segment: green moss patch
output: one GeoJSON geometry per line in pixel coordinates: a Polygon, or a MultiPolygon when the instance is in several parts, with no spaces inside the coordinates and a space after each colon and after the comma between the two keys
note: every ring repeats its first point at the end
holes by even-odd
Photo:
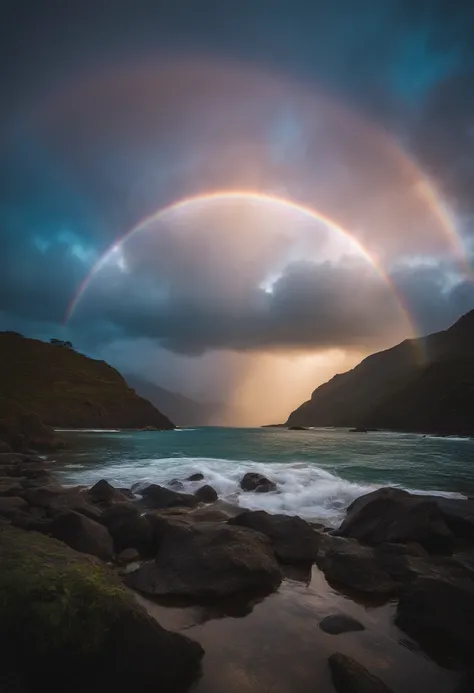
{"type": "Polygon", "coordinates": [[[107,633],[112,623],[126,611],[136,608],[131,595],[120,583],[113,573],[92,558],[77,554],[60,542],[35,532],[27,532],[7,526],[0,527],[0,634],[16,647],[26,648],[32,657],[71,651],[76,656],[94,656],[103,647],[107,633]]]}

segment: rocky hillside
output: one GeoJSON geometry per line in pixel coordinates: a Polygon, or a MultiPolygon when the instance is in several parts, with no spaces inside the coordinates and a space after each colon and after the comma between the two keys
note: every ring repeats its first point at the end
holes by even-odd
{"type": "Polygon", "coordinates": [[[314,391],[310,399],[289,415],[288,425],[319,426],[357,426],[383,428],[398,430],[435,432],[445,434],[474,434],[474,311],[470,311],[446,331],[430,335],[418,341],[408,340],[388,350],[371,355],[349,372],[337,375],[314,391]]]}
{"type": "Polygon", "coordinates": [[[60,344],[55,345],[27,338],[13,332],[2,332],[0,336],[0,398],[6,411],[21,408],[50,426],[78,428],[84,427],[99,428],[132,428],[155,427],[161,429],[172,429],[175,425],[148,401],[138,396],[126,383],[120,374],[105,362],[92,359],[60,344]]]}

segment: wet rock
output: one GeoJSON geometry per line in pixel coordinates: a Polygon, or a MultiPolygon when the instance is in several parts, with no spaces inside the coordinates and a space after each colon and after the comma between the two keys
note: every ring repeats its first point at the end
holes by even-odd
{"type": "Polygon", "coordinates": [[[202,523],[194,524],[174,523],[167,526],[155,561],[148,561],[126,578],[128,585],[146,594],[157,595],[177,595],[199,597],[219,597],[247,590],[271,591],[277,588],[281,581],[281,574],[268,539],[260,534],[244,528],[212,523],[202,523]]]}
{"type": "Polygon", "coordinates": [[[50,675],[54,671],[69,671],[73,678],[66,688],[81,691],[138,690],[144,693],[162,691],[183,693],[199,675],[202,647],[186,637],[166,631],[138,605],[135,595],[126,588],[112,571],[92,557],[78,553],[58,540],[3,525],[0,529],[0,563],[2,567],[2,578],[0,586],[0,640],[2,644],[2,675],[10,660],[18,656],[25,681],[25,690],[46,690],[57,693],[64,690],[64,679],[50,675]]]}
{"type": "Polygon", "coordinates": [[[88,490],[87,494],[93,503],[98,503],[107,505],[112,503],[125,501],[128,499],[121,492],[104,479],[103,478],[88,490]]]}
{"type": "Polygon", "coordinates": [[[248,492],[253,491],[262,493],[276,491],[277,488],[275,483],[271,481],[263,475],[255,472],[247,472],[244,476],[240,483],[240,485],[243,490],[248,492]]]}
{"type": "Polygon", "coordinates": [[[341,536],[354,538],[366,544],[374,545],[386,542],[402,543],[417,542],[431,553],[452,553],[454,538],[452,532],[448,529],[438,505],[434,502],[410,494],[400,489],[387,487],[374,491],[355,500],[349,507],[345,518],[337,533],[341,536]]]}
{"type": "Polygon", "coordinates": [[[469,540],[474,544],[474,499],[456,499],[431,496],[422,496],[423,499],[436,503],[448,527],[456,537],[469,540]]]}
{"type": "Polygon", "coordinates": [[[180,493],[155,484],[152,484],[142,489],[141,494],[147,505],[148,506],[155,509],[175,507],[183,506],[192,507],[198,504],[199,500],[190,494],[180,493]]]}
{"type": "Polygon", "coordinates": [[[122,487],[120,487],[116,489],[124,496],[126,500],[135,500],[135,495],[131,489],[122,487]]]}
{"type": "Polygon", "coordinates": [[[318,566],[324,573],[328,580],[362,594],[375,597],[389,597],[397,591],[397,585],[388,572],[378,565],[373,549],[367,546],[363,546],[356,541],[323,534],[316,562],[318,566]]]}
{"type": "Polygon", "coordinates": [[[212,486],[208,485],[204,485],[195,492],[195,496],[200,502],[205,503],[212,503],[218,500],[218,495],[216,491],[212,486]]]}
{"type": "Polygon", "coordinates": [[[58,484],[52,484],[45,486],[28,488],[23,491],[21,495],[31,506],[41,507],[46,509],[49,516],[53,517],[60,512],[67,509],[77,512],[93,520],[99,520],[101,511],[92,504],[75,488],[69,489],[63,487],[58,484]]]}
{"type": "Polygon", "coordinates": [[[392,693],[391,689],[380,679],[372,674],[364,667],[352,658],[340,653],[335,653],[328,658],[329,665],[334,686],[338,693],[392,693]]]}
{"type": "Polygon", "coordinates": [[[273,515],[263,511],[246,511],[227,521],[228,524],[241,526],[260,532],[269,538],[278,559],[284,563],[311,562],[317,559],[320,535],[312,529],[310,525],[299,517],[280,514],[273,515]]]}
{"type": "Polygon", "coordinates": [[[349,433],[368,433],[368,429],[361,427],[354,427],[356,428],[349,429],[349,433]]]}
{"type": "Polygon", "coordinates": [[[175,478],[168,483],[168,484],[173,490],[178,491],[184,491],[184,484],[179,480],[175,478]]]}
{"type": "Polygon", "coordinates": [[[107,528],[112,537],[115,551],[119,553],[126,549],[132,548],[137,550],[141,555],[146,556],[153,555],[153,550],[152,529],[146,518],[141,516],[140,512],[136,506],[130,503],[124,502],[113,504],[102,513],[101,521],[107,528]]]}
{"type": "Polygon", "coordinates": [[[201,473],[193,473],[193,474],[189,476],[186,480],[189,481],[200,481],[204,480],[204,475],[201,473]]]}
{"type": "Polygon", "coordinates": [[[397,609],[396,624],[434,656],[440,652],[468,665],[472,664],[472,655],[474,651],[474,585],[472,581],[454,576],[450,579],[445,574],[441,577],[428,576],[417,579],[401,593],[397,609]]]}
{"type": "Polygon", "coordinates": [[[6,441],[0,440],[0,453],[8,453],[12,452],[12,448],[11,447],[6,441]]]}
{"type": "Polygon", "coordinates": [[[357,620],[345,614],[334,614],[328,616],[321,621],[319,625],[322,630],[326,633],[335,635],[348,632],[352,632],[365,630],[365,627],[357,620]]]}
{"type": "Polygon", "coordinates": [[[27,502],[23,499],[19,497],[11,496],[0,498],[0,515],[4,517],[10,517],[15,514],[19,510],[25,510],[28,506],[27,502]]]}
{"type": "Polygon", "coordinates": [[[57,515],[53,520],[48,530],[52,536],[62,541],[72,548],[79,552],[92,555],[107,561],[111,559],[113,555],[113,544],[112,537],[104,526],[74,511],[68,510],[57,515]]]}
{"type": "Polygon", "coordinates": [[[292,426],[290,426],[289,425],[288,430],[300,431],[303,431],[308,430],[308,429],[302,426],[296,425],[292,426]]]}
{"type": "Polygon", "coordinates": [[[117,556],[117,562],[122,565],[127,565],[125,564],[131,563],[138,560],[140,556],[137,550],[133,548],[128,548],[120,552],[117,556]]]}
{"type": "Polygon", "coordinates": [[[6,477],[2,477],[0,480],[0,497],[17,496],[23,491],[23,487],[19,480],[13,479],[6,477]]]}
{"type": "Polygon", "coordinates": [[[201,522],[205,521],[212,522],[225,522],[231,518],[231,514],[223,508],[219,507],[211,507],[200,507],[196,509],[191,511],[189,514],[190,519],[195,522],[201,522]]]}

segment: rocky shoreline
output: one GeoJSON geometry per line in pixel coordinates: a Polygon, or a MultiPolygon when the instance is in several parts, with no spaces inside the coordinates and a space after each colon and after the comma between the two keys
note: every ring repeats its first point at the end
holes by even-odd
{"type": "MultiPolygon", "coordinates": [[[[130,682],[139,690],[185,691],[199,676],[203,650],[199,644],[182,635],[166,631],[139,606],[136,594],[158,600],[180,598],[190,603],[212,602],[246,593],[261,597],[278,589],[289,566],[308,567],[315,564],[334,588],[357,598],[397,601],[395,623],[441,665],[465,673],[457,693],[469,691],[474,643],[474,501],[412,495],[396,488],[386,488],[364,495],[352,503],[341,526],[335,530],[286,515],[271,515],[263,511],[233,511],[217,501],[217,494],[200,474],[191,480],[202,483],[194,495],[181,492],[182,479],[171,479],[167,487],[151,484],[138,490],[115,488],[103,479],[91,487],[63,487],[54,476],[54,463],[31,454],[0,452],[0,629],[8,640],[9,675],[24,691],[49,680],[51,671],[67,661],[78,673],[74,691],[92,690],[130,682]]],[[[328,663],[335,689],[339,692],[388,692],[388,686],[348,656],[334,652],[328,663]]],[[[253,473],[243,476],[241,487],[256,493],[275,492],[275,484],[269,479],[253,473]]],[[[320,625],[322,630],[335,633],[357,631],[360,625],[340,614],[320,625]]]]}

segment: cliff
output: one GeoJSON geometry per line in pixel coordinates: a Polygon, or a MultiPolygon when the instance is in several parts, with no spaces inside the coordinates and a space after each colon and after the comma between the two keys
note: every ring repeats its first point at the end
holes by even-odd
{"type": "Polygon", "coordinates": [[[337,375],[314,391],[310,399],[289,415],[287,425],[320,426],[357,426],[383,428],[398,430],[474,435],[474,310],[460,318],[450,329],[426,337],[420,340],[408,340],[390,349],[371,355],[349,372],[337,375]]]}
{"type": "Polygon", "coordinates": [[[175,425],[148,401],[138,396],[126,383],[120,374],[105,362],[92,359],[63,346],[26,338],[14,332],[2,332],[0,336],[0,396],[5,411],[19,408],[36,416],[47,425],[68,428],[132,428],[155,427],[161,429],[172,429],[175,425]]]}

